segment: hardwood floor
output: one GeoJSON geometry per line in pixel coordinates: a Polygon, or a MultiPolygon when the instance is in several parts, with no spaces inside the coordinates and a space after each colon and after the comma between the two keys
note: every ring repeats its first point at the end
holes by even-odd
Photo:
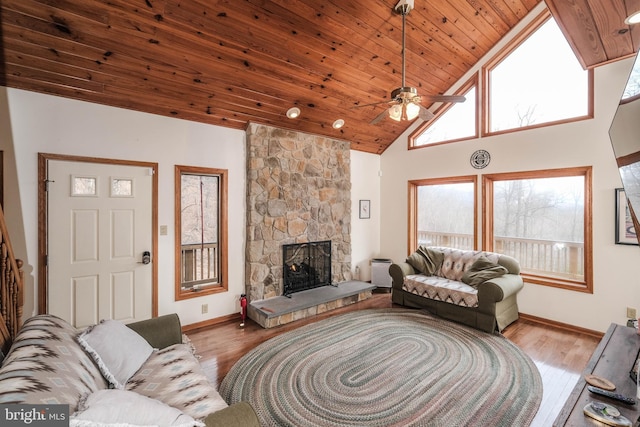
{"type": "MultiPolygon", "coordinates": [[[[539,369],[543,382],[544,391],[541,406],[531,426],[542,427],[551,426],[599,342],[598,338],[521,319],[503,330],[503,335],[529,355],[539,369]]],[[[254,347],[273,337],[306,324],[345,312],[374,308],[400,307],[391,303],[390,294],[374,294],[373,298],[314,317],[271,329],[264,329],[249,319],[244,328],[239,328],[239,322],[228,322],[211,327],[193,331],[187,333],[201,358],[201,363],[211,382],[218,385],[238,359],[254,347]]]]}
{"type": "Polygon", "coordinates": [[[520,348],[534,361],[541,375],[543,383],[543,398],[537,414],[531,426],[542,427],[550,427],[559,413],[598,344],[600,339],[592,336],[544,325],[527,320],[521,319],[504,329],[503,335],[520,348]]]}

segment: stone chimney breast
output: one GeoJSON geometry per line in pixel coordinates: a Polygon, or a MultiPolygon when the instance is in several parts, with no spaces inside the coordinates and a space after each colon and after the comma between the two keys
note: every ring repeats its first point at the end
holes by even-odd
{"type": "Polygon", "coordinates": [[[251,123],[247,129],[247,196],[247,238],[245,254],[246,260],[245,272],[247,297],[249,302],[280,296],[283,290],[282,245],[315,241],[332,240],[331,261],[332,282],[339,283],[350,279],[351,248],[350,243],[351,211],[350,147],[349,142],[251,123]]]}

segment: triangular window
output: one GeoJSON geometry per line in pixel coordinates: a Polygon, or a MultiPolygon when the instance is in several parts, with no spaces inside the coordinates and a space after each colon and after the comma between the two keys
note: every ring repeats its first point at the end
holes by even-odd
{"type": "Polygon", "coordinates": [[[528,32],[516,37],[514,42],[488,64],[485,70],[489,111],[485,111],[488,134],[521,128],[538,127],[545,124],[558,123],[592,116],[590,72],[583,69],[554,19],[547,14],[543,14],[528,32]]]}
{"type": "Polygon", "coordinates": [[[477,79],[475,76],[456,93],[465,96],[465,102],[446,105],[441,110],[437,110],[435,118],[425,123],[416,130],[410,138],[410,145],[413,147],[418,147],[475,138],[478,138],[477,113],[477,79]]]}

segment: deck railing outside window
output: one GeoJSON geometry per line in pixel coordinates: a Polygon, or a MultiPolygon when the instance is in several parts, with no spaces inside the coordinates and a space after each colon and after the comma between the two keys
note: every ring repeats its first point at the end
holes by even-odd
{"type": "Polygon", "coordinates": [[[455,248],[465,250],[474,250],[474,236],[469,234],[443,233],[424,231],[418,230],[418,245],[430,246],[447,247],[455,248]]]}
{"type": "MultiPolygon", "coordinates": [[[[564,242],[517,238],[501,237],[495,236],[494,252],[511,256],[519,261],[522,271],[533,274],[549,273],[567,279],[576,279],[584,276],[584,244],[580,242],[564,242]]],[[[439,233],[424,231],[418,231],[418,244],[428,246],[440,246],[464,249],[473,249],[473,235],[469,235],[449,233],[439,233]]]]}
{"type": "Polygon", "coordinates": [[[209,285],[218,283],[219,279],[218,252],[218,243],[207,243],[203,244],[181,245],[182,257],[182,285],[183,289],[191,289],[200,285],[209,285]]]}

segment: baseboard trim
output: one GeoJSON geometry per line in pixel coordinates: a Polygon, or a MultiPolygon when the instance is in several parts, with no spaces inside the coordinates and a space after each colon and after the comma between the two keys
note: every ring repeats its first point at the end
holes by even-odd
{"type": "Polygon", "coordinates": [[[236,321],[240,322],[241,318],[240,313],[235,313],[228,315],[219,317],[191,324],[182,326],[182,332],[189,332],[194,330],[208,327],[213,326],[218,324],[232,321],[236,321]]]}
{"type": "Polygon", "coordinates": [[[519,313],[520,318],[531,322],[553,327],[594,337],[600,339],[605,335],[601,332],[564,323],[535,316],[523,313],[519,313]]]}

